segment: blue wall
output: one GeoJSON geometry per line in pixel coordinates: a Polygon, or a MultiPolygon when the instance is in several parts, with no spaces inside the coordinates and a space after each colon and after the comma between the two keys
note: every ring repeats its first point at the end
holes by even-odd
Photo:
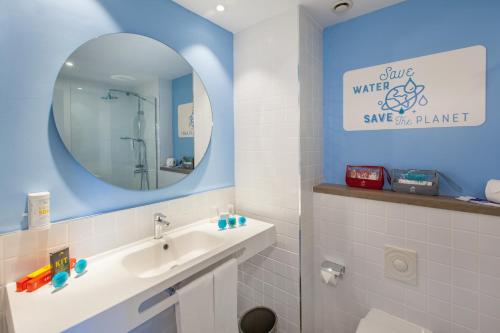
{"type": "Polygon", "coordinates": [[[189,74],[173,80],[172,83],[172,113],[173,142],[173,157],[178,160],[185,156],[188,157],[194,157],[194,138],[180,138],[178,135],[178,106],[182,104],[193,102],[193,74],[189,74]]]}
{"type": "MultiPolygon", "coordinates": [[[[498,147],[500,126],[500,18],[500,0],[475,0],[472,9],[470,0],[409,0],[403,3],[324,29],[324,170],[325,182],[344,183],[345,164],[384,165],[389,168],[426,168],[437,169],[449,176],[464,189],[463,194],[484,197],[484,185],[489,178],[500,179],[500,151],[498,147]],[[478,127],[467,127],[351,132],[343,131],[342,120],[342,78],[346,71],[475,45],[482,44],[487,48],[487,104],[486,123],[478,127]]],[[[446,194],[455,194],[444,182],[441,193],[446,194]]]]}
{"type": "Polygon", "coordinates": [[[234,185],[233,94],[233,34],[167,0],[80,0],[64,1],[56,0],[34,1],[2,1],[0,15],[0,98],[2,102],[0,114],[0,151],[1,161],[0,184],[0,232],[18,229],[26,223],[22,215],[26,208],[26,193],[45,190],[52,193],[52,219],[58,220],[140,205],[213,189],[234,185]],[[51,101],[54,82],[61,66],[69,55],[78,47],[90,39],[103,35],[117,32],[138,33],[161,41],[180,52],[192,66],[204,82],[211,100],[214,118],[213,136],[207,157],[191,176],[169,188],[150,192],[138,192],[122,189],[109,185],[94,177],[80,166],[65,149],[56,130],[51,113],[51,101]]]}

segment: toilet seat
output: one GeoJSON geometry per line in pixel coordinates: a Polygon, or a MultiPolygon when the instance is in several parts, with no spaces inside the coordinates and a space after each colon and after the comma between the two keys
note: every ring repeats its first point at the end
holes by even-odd
{"type": "Polygon", "coordinates": [[[395,316],[389,314],[380,310],[376,309],[371,309],[365,318],[361,320],[355,333],[433,333],[429,330],[395,316]]]}

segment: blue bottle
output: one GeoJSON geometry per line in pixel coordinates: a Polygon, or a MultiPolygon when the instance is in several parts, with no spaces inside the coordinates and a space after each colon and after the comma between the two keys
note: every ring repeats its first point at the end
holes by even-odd
{"type": "Polygon", "coordinates": [[[225,218],[220,218],[218,221],[218,226],[220,230],[222,230],[226,229],[227,225],[227,219],[225,218]]]}
{"type": "Polygon", "coordinates": [[[54,287],[54,288],[58,289],[62,287],[66,284],[67,281],[69,276],[67,272],[63,271],[56,274],[55,275],[52,279],[52,284],[54,287]]]}
{"type": "Polygon", "coordinates": [[[239,225],[242,226],[244,226],[246,223],[246,217],[244,216],[240,216],[238,220],[239,221],[239,225]]]}
{"type": "Polygon", "coordinates": [[[83,259],[81,259],[76,262],[74,269],[77,274],[81,274],[81,273],[85,272],[85,271],[87,267],[87,260],[83,259]]]}

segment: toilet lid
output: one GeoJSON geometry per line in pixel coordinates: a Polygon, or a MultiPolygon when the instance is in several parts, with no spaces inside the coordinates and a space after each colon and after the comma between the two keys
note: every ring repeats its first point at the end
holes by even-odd
{"type": "Polygon", "coordinates": [[[432,333],[431,331],[402,319],[389,314],[377,309],[372,309],[365,318],[363,318],[360,322],[356,333],[432,333]]]}

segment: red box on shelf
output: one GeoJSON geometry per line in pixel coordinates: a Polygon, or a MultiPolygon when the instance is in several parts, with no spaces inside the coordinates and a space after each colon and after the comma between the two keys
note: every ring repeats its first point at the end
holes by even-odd
{"type": "Polygon", "coordinates": [[[380,166],[352,166],[348,165],[346,168],[346,184],[351,187],[358,187],[363,188],[376,189],[381,190],[384,185],[384,167],[380,166]]]}

